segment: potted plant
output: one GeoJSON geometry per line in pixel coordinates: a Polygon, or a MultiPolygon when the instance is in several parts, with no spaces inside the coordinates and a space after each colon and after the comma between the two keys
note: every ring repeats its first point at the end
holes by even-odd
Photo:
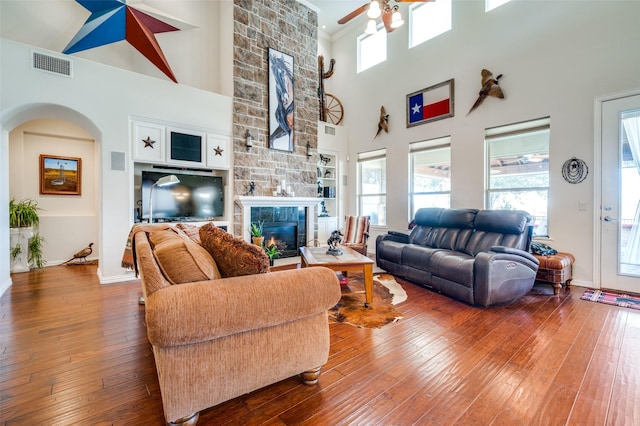
{"type": "Polygon", "coordinates": [[[24,199],[17,203],[13,197],[9,204],[9,222],[10,228],[16,228],[37,227],[39,224],[39,217],[38,212],[40,209],[38,206],[36,201],[31,199],[24,199]]]}
{"type": "Polygon", "coordinates": [[[42,258],[42,243],[44,239],[37,233],[37,228],[39,224],[39,210],[41,210],[38,206],[37,201],[28,198],[17,202],[13,197],[9,203],[9,212],[11,267],[11,272],[26,272],[30,270],[29,264],[30,262],[37,267],[41,267],[45,264],[42,258]],[[29,243],[34,239],[36,243],[29,243]]]}
{"type": "Polygon", "coordinates": [[[250,233],[251,233],[252,240],[254,244],[259,246],[263,246],[264,241],[263,230],[263,223],[264,222],[260,221],[257,223],[251,223],[250,233]]]}
{"type": "Polygon", "coordinates": [[[45,240],[37,231],[34,235],[29,242],[28,249],[28,262],[30,267],[33,268],[40,269],[44,267],[46,262],[42,256],[42,246],[45,240]]]}
{"type": "Polygon", "coordinates": [[[269,258],[270,267],[274,265],[274,259],[278,257],[281,253],[278,249],[276,244],[272,244],[267,247],[265,246],[264,248],[265,252],[269,258]]]}

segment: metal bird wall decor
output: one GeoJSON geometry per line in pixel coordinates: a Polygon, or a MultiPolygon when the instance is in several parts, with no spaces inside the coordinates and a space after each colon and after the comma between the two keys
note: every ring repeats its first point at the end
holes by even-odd
{"type": "Polygon", "coordinates": [[[492,72],[484,68],[481,73],[482,77],[481,82],[482,86],[477,99],[467,114],[468,115],[480,105],[484,100],[488,96],[492,96],[501,99],[505,98],[503,92],[499,85],[499,81],[502,77],[502,74],[500,74],[494,78],[492,72]]]}
{"type": "Polygon", "coordinates": [[[88,246],[74,254],[72,258],[61,264],[67,264],[74,260],[79,259],[83,259],[81,260],[86,261],[86,257],[87,257],[92,254],[92,247],[93,243],[91,241],[88,246]]]}
{"type": "Polygon", "coordinates": [[[388,128],[388,124],[389,114],[387,114],[385,109],[384,106],[381,106],[377,132],[374,138],[378,136],[381,132],[383,130],[388,133],[389,129],[388,128]]]}

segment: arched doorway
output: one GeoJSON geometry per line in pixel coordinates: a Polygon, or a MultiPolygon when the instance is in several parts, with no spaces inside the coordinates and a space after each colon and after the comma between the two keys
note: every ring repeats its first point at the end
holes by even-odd
{"type": "Polygon", "coordinates": [[[51,265],[64,261],[63,256],[71,255],[92,241],[97,248],[101,237],[99,229],[100,213],[99,205],[100,195],[100,156],[99,143],[101,135],[95,124],[78,112],[63,106],[51,104],[23,105],[2,115],[2,140],[0,146],[0,205],[2,237],[0,243],[0,295],[10,284],[9,268],[8,203],[13,196],[17,199],[30,198],[37,200],[42,209],[40,230],[45,240],[44,257],[51,265]],[[39,193],[39,154],[61,154],[84,159],[82,193],[78,196],[54,195],[43,195],[39,193]]]}

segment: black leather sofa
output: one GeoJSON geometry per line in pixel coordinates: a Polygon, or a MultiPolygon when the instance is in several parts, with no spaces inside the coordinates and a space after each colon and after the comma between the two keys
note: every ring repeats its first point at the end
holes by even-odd
{"type": "Polygon", "coordinates": [[[378,236],[376,243],[376,261],[378,266],[389,273],[472,305],[488,306],[509,303],[530,291],[534,283],[539,262],[528,250],[531,239],[531,217],[527,212],[514,210],[491,210],[424,208],[417,211],[414,218],[415,226],[408,234],[393,232],[378,236]]]}

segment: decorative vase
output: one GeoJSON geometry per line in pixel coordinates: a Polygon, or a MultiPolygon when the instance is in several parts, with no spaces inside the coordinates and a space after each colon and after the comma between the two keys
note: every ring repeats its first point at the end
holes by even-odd
{"type": "Polygon", "coordinates": [[[255,236],[251,238],[254,244],[260,247],[262,247],[264,242],[264,236],[256,237],[255,236]]]}
{"type": "Polygon", "coordinates": [[[19,245],[19,252],[12,260],[10,269],[12,273],[24,272],[28,272],[30,269],[28,262],[28,256],[29,240],[34,234],[33,227],[28,227],[26,228],[10,228],[10,246],[12,250],[19,245]]]}

